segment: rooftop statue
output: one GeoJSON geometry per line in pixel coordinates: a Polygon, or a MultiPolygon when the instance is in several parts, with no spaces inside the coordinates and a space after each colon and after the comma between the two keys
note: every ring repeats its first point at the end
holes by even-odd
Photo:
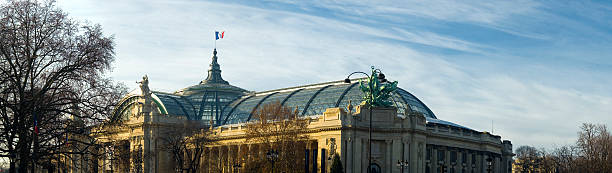
{"type": "Polygon", "coordinates": [[[394,104],[388,99],[391,97],[391,93],[397,89],[397,81],[388,82],[384,79],[384,75],[381,73],[379,69],[375,69],[373,65],[372,68],[371,74],[366,81],[360,80],[360,89],[364,94],[362,104],[369,105],[375,107],[389,107],[394,104]]]}
{"type": "Polygon", "coordinates": [[[143,80],[139,82],[135,82],[140,84],[140,88],[143,96],[147,97],[150,96],[151,93],[148,85],[149,84],[148,77],[146,74],[144,77],[143,75],[143,80]]]}

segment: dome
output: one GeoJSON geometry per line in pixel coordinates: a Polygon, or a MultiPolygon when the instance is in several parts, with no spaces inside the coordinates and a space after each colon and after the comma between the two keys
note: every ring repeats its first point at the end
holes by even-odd
{"type": "MultiPolygon", "coordinates": [[[[353,107],[359,105],[364,94],[359,90],[358,83],[347,84],[341,81],[332,82],[282,89],[267,91],[245,96],[225,107],[222,111],[221,121],[215,123],[221,125],[238,123],[250,121],[254,112],[261,105],[274,102],[280,102],[282,105],[297,108],[300,116],[321,115],[328,108],[339,107],[346,108],[350,102],[353,107]]],[[[398,113],[403,114],[405,113],[406,108],[421,113],[430,119],[437,119],[433,112],[422,102],[404,89],[399,88],[392,93],[391,99],[397,109],[398,113]]]]}
{"type": "MultiPolygon", "coordinates": [[[[212,58],[207,78],[196,85],[190,86],[173,93],[168,93],[156,91],[152,91],[152,95],[160,113],[177,116],[185,116],[190,120],[201,120],[207,123],[212,122],[214,126],[247,122],[252,119],[252,114],[262,105],[279,101],[282,105],[298,109],[300,116],[321,115],[328,108],[338,107],[345,108],[350,104],[355,107],[361,103],[363,95],[358,86],[358,81],[348,84],[341,81],[337,81],[301,86],[254,93],[230,84],[222,78],[220,66],[217,62],[217,52],[215,48],[212,58]]],[[[434,114],[426,105],[413,95],[402,88],[398,88],[392,95],[393,106],[397,107],[398,114],[405,114],[406,110],[421,112],[429,122],[441,124],[447,121],[438,120],[434,114]]],[[[119,112],[125,108],[118,108],[119,112]]],[[[448,125],[454,125],[448,121],[448,125]]]]}
{"type": "Polygon", "coordinates": [[[180,90],[174,93],[168,93],[153,91],[153,93],[160,101],[167,114],[172,115],[185,116],[190,120],[202,120],[208,123],[210,120],[217,121],[221,115],[221,110],[228,105],[248,93],[248,91],[239,87],[231,85],[221,77],[221,73],[220,66],[217,62],[217,52],[215,48],[213,52],[212,62],[209,69],[207,78],[198,84],[180,90]]]}

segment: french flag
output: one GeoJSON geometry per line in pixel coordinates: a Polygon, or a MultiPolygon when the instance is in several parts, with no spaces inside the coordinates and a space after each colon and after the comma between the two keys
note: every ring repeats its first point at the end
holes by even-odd
{"type": "Polygon", "coordinates": [[[38,122],[37,121],[37,117],[35,113],[34,115],[34,133],[37,134],[39,133],[38,122]]]}
{"type": "Polygon", "coordinates": [[[215,34],[216,40],[223,39],[224,35],[224,31],[220,32],[219,31],[215,31],[215,34]]]}

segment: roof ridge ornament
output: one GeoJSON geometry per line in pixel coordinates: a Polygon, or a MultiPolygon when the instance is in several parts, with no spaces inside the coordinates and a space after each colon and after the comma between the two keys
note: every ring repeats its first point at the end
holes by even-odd
{"type": "Polygon", "coordinates": [[[370,108],[375,107],[390,107],[394,104],[388,100],[391,96],[391,92],[395,91],[397,88],[397,81],[390,82],[386,79],[384,74],[382,73],[380,69],[377,69],[373,66],[371,66],[371,73],[369,76],[367,73],[358,71],[350,74],[347,77],[344,81],[346,83],[351,83],[350,77],[351,75],[359,73],[367,76],[366,80],[359,79],[359,86],[360,90],[364,93],[362,104],[368,105],[370,108]]]}
{"type": "Polygon", "coordinates": [[[139,86],[141,90],[142,96],[146,97],[150,97],[151,93],[151,92],[148,85],[149,83],[148,76],[146,75],[144,75],[142,81],[137,81],[136,83],[140,84],[139,86]]]}
{"type": "Polygon", "coordinates": [[[371,65],[371,75],[364,81],[360,79],[360,88],[364,95],[362,103],[368,105],[375,107],[390,107],[394,104],[388,99],[391,97],[391,93],[397,89],[397,81],[390,82],[385,79],[385,75],[378,69],[371,65]]]}
{"type": "Polygon", "coordinates": [[[221,77],[221,73],[220,66],[217,61],[218,60],[216,47],[213,52],[212,61],[210,65],[209,64],[210,67],[208,71],[208,75],[206,79],[200,82],[200,84],[230,84],[221,77]]]}

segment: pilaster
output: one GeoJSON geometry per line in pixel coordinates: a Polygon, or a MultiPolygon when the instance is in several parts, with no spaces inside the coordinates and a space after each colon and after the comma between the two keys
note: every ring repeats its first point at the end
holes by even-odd
{"type": "Polygon", "coordinates": [[[345,163],[346,172],[356,172],[354,171],[353,170],[353,162],[354,158],[353,153],[354,153],[353,148],[353,140],[350,138],[349,137],[346,141],[346,146],[347,146],[346,150],[347,152],[343,154],[345,157],[346,158],[344,162],[342,163],[345,163]]]}
{"type": "Polygon", "coordinates": [[[384,160],[386,163],[384,167],[387,167],[383,170],[385,170],[385,172],[391,172],[393,168],[393,164],[394,162],[392,160],[392,140],[385,140],[385,147],[386,151],[385,152],[385,156],[384,160]]]}

